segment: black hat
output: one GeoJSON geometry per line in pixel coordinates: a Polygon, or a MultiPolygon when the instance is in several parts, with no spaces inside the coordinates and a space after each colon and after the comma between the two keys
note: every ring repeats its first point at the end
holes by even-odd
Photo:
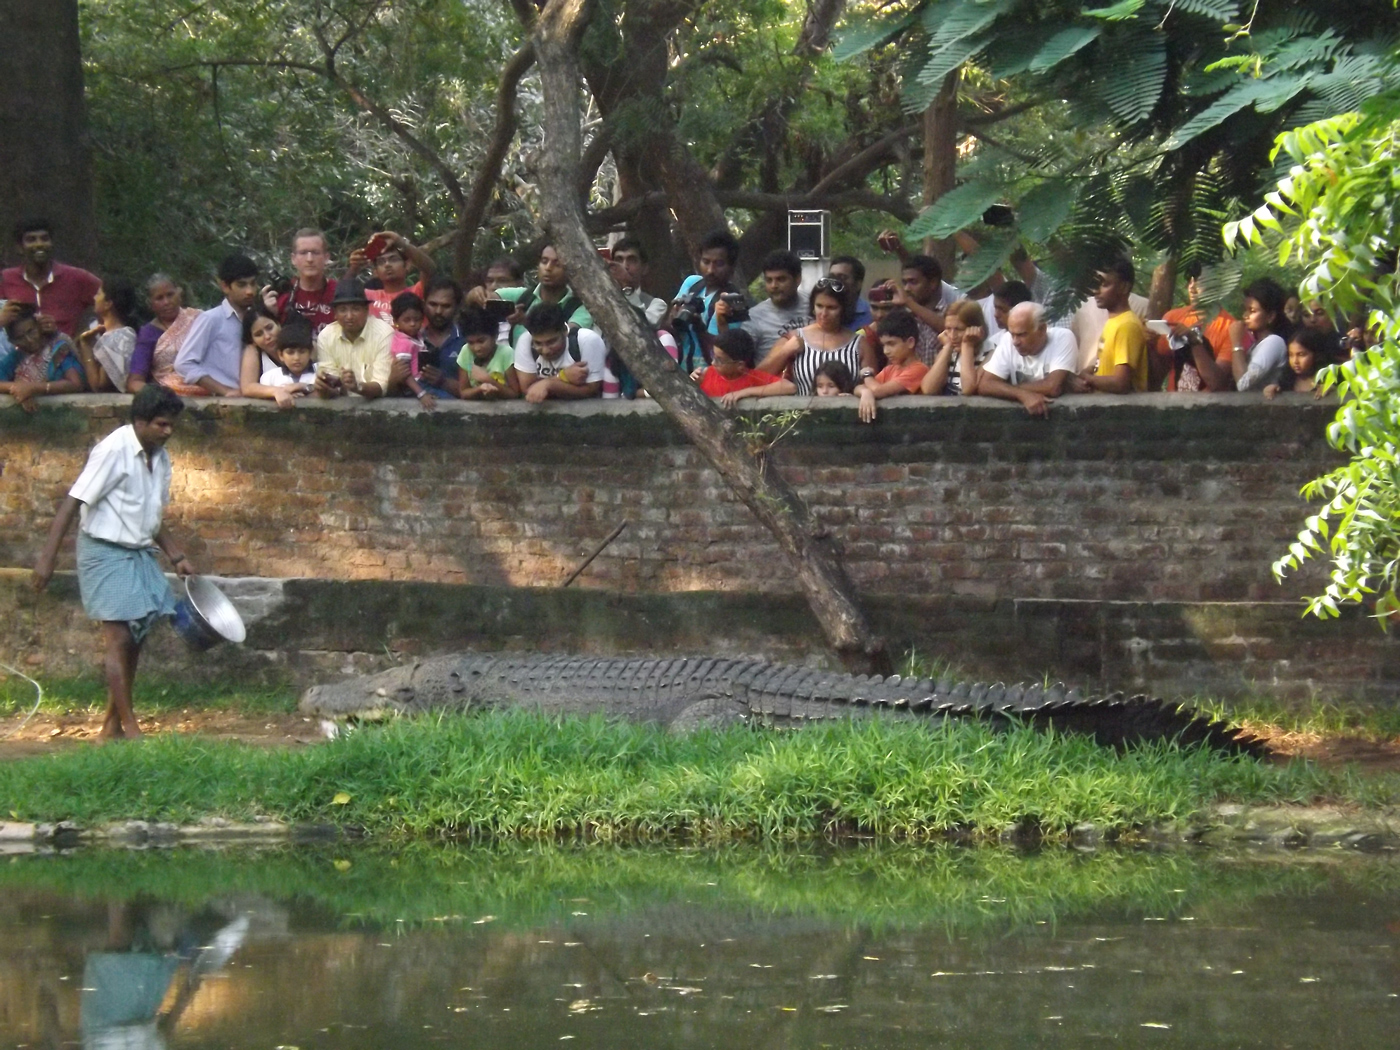
{"type": "Polygon", "coordinates": [[[348,278],[338,282],[331,305],[358,303],[368,304],[369,301],[360,282],[352,278],[348,278]]]}

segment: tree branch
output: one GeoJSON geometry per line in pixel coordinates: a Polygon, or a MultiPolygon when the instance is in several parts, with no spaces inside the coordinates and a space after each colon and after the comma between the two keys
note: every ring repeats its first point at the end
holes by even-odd
{"type": "Polygon", "coordinates": [[[476,237],[492,200],[504,161],[517,130],[516,102],[520,80],[535,63],[535,48],[528,39],[512,56],[502,71],[497,88],[495,104],[495,124],[491,139],[468,196],[459,206],[458,231],[454,256],[454,271],[459,282],[465,280],[473,257],[476,237]]]}
{"type": "Polygon", "coordinates": [[[902,140],[920,130],[921,122],[911,122],[889,133],[838,165],[820,179],[808,193],[818,194],[833,188],[843,180],[853,176],[863,177],[868,174],[876,161],[880,160],[902,140]]]}
{"type": "Polygon", "coordinates": [[[851,669],[884,672],[890,661],[882,641],[873,635],[843,568],[834,539],[814,521],[807,506],[771,465],[768,449],[752,450],[733,424],[672,361],[651,329],[643,325],[604,266],[586,230],[577,188],[581,153],[576,43],[592,10],[592,0],[551,0],[541,15],[535,34],[544,92],[545,145],[539,167],[543,222],[569,273],[571,285],[582,298],[610,344],[660,406],[774,536],[786,554],[829,642],[851,669]]]}

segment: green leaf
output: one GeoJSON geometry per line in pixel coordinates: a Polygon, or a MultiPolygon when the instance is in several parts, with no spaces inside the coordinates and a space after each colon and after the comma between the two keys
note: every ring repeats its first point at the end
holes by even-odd
{"type": "Polygon", "coordinates": [[[945,238],[979,221],[986,208],[1001,198],[1002,190],[999,185],[982,181],[970,181],[949,191],[924,210],[909,227],[908,234],[914,238],[930,237],[945,238]]]}
{"type": "Polygon", "coordinates": [[[1020,238],[1015,231],[1000,231],[982,239],[977,250],[963,261],[958,269],[957,278],[963,288],[973,288],[985,281],[1004,264],[1012,252],[1020,243],[1020,238]]]}
{"type": "Polygon", "coordinates": [[[910,12],[896,17],[879,17],[851,24],[839,33],[832,50],[832,58],[838,62],[848,61],[870,50],[883,45],[905,30],[914,21],[914,14],[910,12]]]}
{"type": "Polygon", "coordinates": [[[1149,116],[1160,100],[1167,75],[1167,56],[1164,34],[1148,31],[1117,35],[1104,46],[1111,56],[1101,76],[1099,93],[1112,112],[1128,124],[1138,123],[1149,116]]]}
{"type": "Polygon", "coordinates": [[[1043,26],[1017,26],[1001,30],[987,44],[984,54],[984,62],[993,79],[1006,79],[1027,71],[1031,63],[1045,43],[1045,31],[1043,26]]]}
{"type": "Polygon", "coordinates": [[[1168,148],[1176,149],[1218,126],[1226,120],[1250,106],[1258,106],[1261,112],[1267,112],[1265,105],[1276,108],[1298,94],[1307,85],[1303,77],[1288,76],[1248,81],[1236,86],[1177,128],[1167,143],[1168,148]]]}
{"type": "Polygon", "coordinates": [[[930,58],[917,78],[924,84],[940,83],[948,74],[980,51],[986,40],[977,35],[989,28],[1010,4],[1010,0],[994,0],[988,3],[963,3],[939,20],[936,30],[930,28],[930,58]]]}
{"type": "Polygon", "coordinates": [[[1066,180],[1052,179],[1038,184],[1022,197],[1017,206],[1018,222],[1021,234],[1026,240],[1035,243],[1045,243],[1054,234],[1070,215],[1078,195],[1078,186],[1066,180]]]}
{"type": "Polygon", "coordinates": [[[1098,18],[1110,21],[1117,21],[1130,18],[1144,7],[1146,0],[1119,0],[1121,1],[1108,7],[1081,11],[1084,16],[1098,18]]]}
{"type": "Polygon", "coordinates": [[[1071,26],[1057,32],[1047,40],[1029,65],[1029,72],[1043,72],[1049,70],[1098,38],[1102,31],[1101,26],[1071,26]]]}
{"type": "Polygon", "coordinates": [[[1235,0],[1175,0],[1174,6],[1175,10],[1181,11],[1206,17],[1222,25],[1237,20],[1240,14],[1239,5],[1235,0]]]}

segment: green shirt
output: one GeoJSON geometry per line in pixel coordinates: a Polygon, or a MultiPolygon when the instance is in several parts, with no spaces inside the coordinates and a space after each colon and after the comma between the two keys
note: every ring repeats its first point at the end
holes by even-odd
{"type": "MultiPolygon", "coordinates": [[[[517,304],[529,293],[533,296],[531,306],[544,301],[541,297],[541,287],[537,285],[532,289],[521,287],[497,289],[492,295],[517,304]]],[[[568,322],[582,328],[592,329],[594,325],[593,318],[576,294],[569,288],[565,289],[565,298],[572,297],[579,305],[567,318],[568,322]]],[[[517,342],[524,329],[522,325],[515,325],[512,330],[511,338],[513,343],[517,342]]]]}
{"type": "MultiPolygon", "coordinates": [[[[485,368],[493,381],[504,385],[506,373],[514,361],[514,352],[510,345],[497,342],[495,351],[485,368]]],[[[470,346],[464,346],[457,359],[464,385],[471,388],[477,385],[471,378],[472,367],[479,367],[470,346]]]]}

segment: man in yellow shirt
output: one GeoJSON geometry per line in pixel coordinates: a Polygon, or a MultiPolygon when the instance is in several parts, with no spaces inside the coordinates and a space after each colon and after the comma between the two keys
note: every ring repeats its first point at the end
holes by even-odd
{"type": "Polygon", "coordinates": [[[1142,322],[1131,309],[1129,299],[1135,280],[1134,268],[1130,260],[1122,257],[1098,272],[1099,287],[1095,296],[1096,304],[1110,315],[1100,338],[1097,367],[1086,368],[1071,384],[1073,392],[1100,392],[1120,394],[1146,391],[1148,383],[1147,331],[1142,322]]]}
{"type": "Polygon", "coordinates": [[[333,398],[349,393],[359,393],[366,401],[383,396],[389,386],[393,329],[388,323],[369,315],[369,302],[358,280],[346,279],[338,284],[332,304],[336,321],[325,327],[317,338],[317,364],[316,393],[323,398],[333,398]]]}

